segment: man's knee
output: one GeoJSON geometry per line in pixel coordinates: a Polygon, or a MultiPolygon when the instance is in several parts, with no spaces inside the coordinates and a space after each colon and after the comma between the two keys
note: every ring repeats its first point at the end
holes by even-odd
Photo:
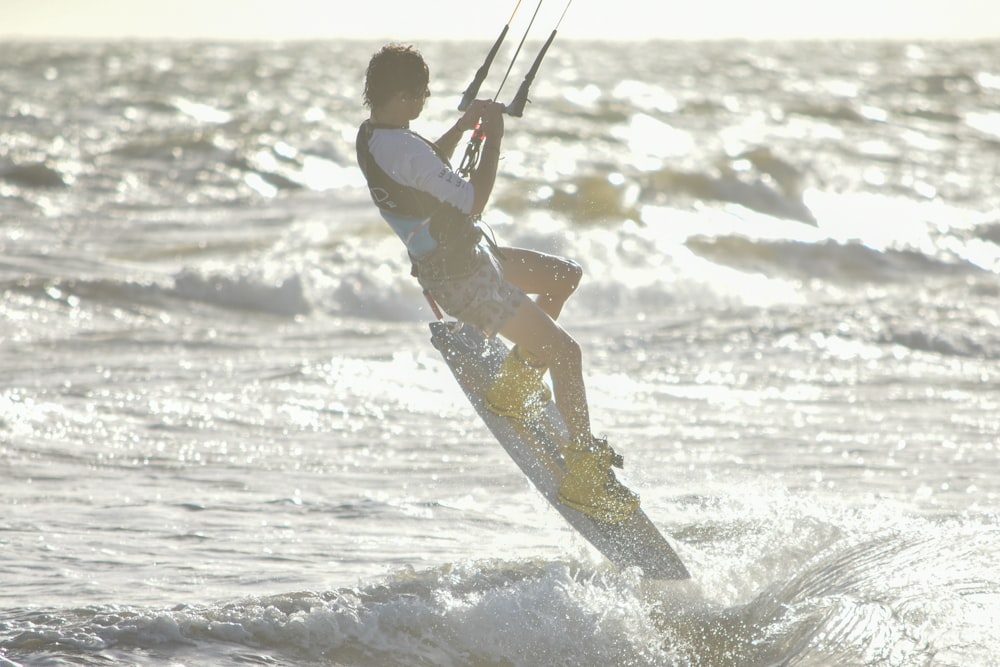
{"type": "Polygon", "coordinates": [[[565,259],[565,267],[562,272],[561,280],[567,292],[571,294],[576,290],[582,280],[583,270],[580,264],[573,260],[565,259]]]}
{"type": "Polygon", "coordinates": [[[582,365],[582,351],[580,345],[568,334],[562,331],[562,334],[557,342],[553,345],[551,349],[546,351],[549,358],[550,366],[563,367],[577,367],[582,365]]]}

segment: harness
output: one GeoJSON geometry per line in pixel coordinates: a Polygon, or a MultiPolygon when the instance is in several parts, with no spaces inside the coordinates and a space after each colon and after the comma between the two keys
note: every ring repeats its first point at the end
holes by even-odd
{"type": "MultiPolygon", "coordinates": [[[[458,274],[474,257],[474,249],[484,235],[476,224],[476,220],[449,203],[440,200],[429,193],[402,184],[380,167],[370,152],[370,144],[375,129],[398,129],[365,120],[359,129],[356,141],[357,161],[368,184],[371,197],[383,216],[406,246],[411,262],[411,276],[419,278],[418,261],[422,258],[435,261],[443,271],[458,274]],[[425,240],[423,233],[426,229],[432,241],[425,240]],[[411,229],[402,233],[408,224],[411,229]],[[419,257],[413,252],[420,249],[419,257]]],[[[450,162],[437,145],[416,133],[409,133],[424,142],[441,161],[443,166],[450,168],[450,162]]],[[[442,311],[428,290],[424,288],[423,293],[438,321],[445,319],[442,311]]]]}
{"type": "MultiPolygon", "coordinates": [[[[478,243],[483,235],[474,218],[448,202],[442,201],[430,193],[402,184],[380,166],[371,154],[370,143],[376,129],[399,129],[365,120],[359,129],[356,141],[357,160],[369,186],[371,198],[387,221],[398,233],[406,246],[413,265],[411,273],[416,276],[416,259],[428,254],[442,254],[454,262],[467,255],[478,243]],[[426,229],[432,241],[431,247],[414,248],[414,243],[426,229]]],[[[450,168],[449,160],[434,143],[414,132],[408,133],[426,144],[441,161],[443,168],[450,168]]]]}

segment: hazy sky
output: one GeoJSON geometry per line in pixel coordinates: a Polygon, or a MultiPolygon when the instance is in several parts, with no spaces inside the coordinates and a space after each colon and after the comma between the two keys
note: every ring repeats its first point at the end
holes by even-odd
{"type": "MultiPolygon", "coordinates": [[[[298,38],[355,37],[411,41],[433,37],[491,39],[509,19],[516,0],[11,0],[5,0],[0,23],[0,35],[30,37],[73,36],[101,37],[298,38]]],[[[737,37],[759,38],[780,37],[1000,37],[1000,0],[726,0],[706,0],[678,2],[667,0],[574,0],[560,29],[560,38],[737,37]]],[[[566,0],[545,0],[536,25],[540,37],[548,33],[566,4],[566,0]]],[[[523,29],[537,2],[524,0],[511,30],[523,29]]]]}

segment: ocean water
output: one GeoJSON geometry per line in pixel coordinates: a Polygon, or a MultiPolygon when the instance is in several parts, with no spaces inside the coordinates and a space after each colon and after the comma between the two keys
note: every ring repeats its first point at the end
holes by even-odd
{"type": "MultiPolygon", "coordinates": [[[[654,582],[604,562],[532,489],[476,417],[428,339],[429,313],[399,245],[371,206],[353,156],[364,68],[377,43],[8,43],[0,45],[0,613],[0,665],[646,665],[669,666],[846,665],[975,667],[1000,664],[1000,465],[997,460],[1000,429],[1000,44],[993,42],[588,43],[562,40],[551,48],[522,119],[508,119],[499,183],[485,218],[500,241],[573,256],[587,273],[561,321],[583,346],[594,427],[627,458],[623,475],[694,574],[688,582],[654,582]]],[[[458,100],[489,44],[432,42],[422,46],[432,70],[432,96],[415,129],[433,138],[454,122],[458,100]]],[[[528,57],[499,96],[511,97],[528,57]]]]}

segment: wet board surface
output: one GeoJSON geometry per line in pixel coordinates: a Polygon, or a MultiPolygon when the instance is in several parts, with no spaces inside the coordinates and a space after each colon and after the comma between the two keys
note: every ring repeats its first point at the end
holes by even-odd
{"type": "Polygon", "coordinates": [[[641,509],[621,523],[613,524],[599,522],[563,504],[558,500],[557,491],[565,470],[559,445],[567,440],[568,434],[559,412],[551,401],[539,418],[526,422],[498,415],[488,410],[483,399],[509,349],[497,338],[487,339],[475,328],[466,326],[455,330],[454,322],[430,322],[432,344],[439,350],[478,414],[499,442],[536,488],[584,538],[613,563],[621,568],[640,567],[647,578],[660,579],[687,579],[691,575],[668,542],[641,509]]]}

